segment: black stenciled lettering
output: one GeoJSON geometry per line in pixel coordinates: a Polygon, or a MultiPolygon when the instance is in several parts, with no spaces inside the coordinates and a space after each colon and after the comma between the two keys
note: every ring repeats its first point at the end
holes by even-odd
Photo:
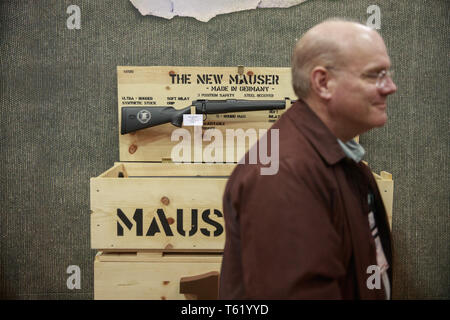
{"type": "Polygon", "coordinates": [[[197,84],[222,84],[223,74],[197,74],[197,84]]]}
{"type": "Polygon", "coordinates": [[[177,230],[180,235],[185,236],[186,234],[183,228],[183,209],[177,209],[177,230]]]}
{"type": "Polygon", "coordinates": [[[198,74],[197,77],[197,84],[205,84],[207,83],[206,78],[206,77],[207,76],[203,75],[198,74]]]}
{"type": "Polygon", "coordinates": [[[169,75],[171,78],[171,83],[174,84],[175,84],[175,80],[176,74],[169,74],[169,75]]]}
{"type": "MultiPolygon", "coordinates": [[[[198,227],[198,210],[196,209],[192,209],[191,212],[191,229],[189,232],[189,236],[190,236],[194,235],[197,231],[198,227]]],[[[177,209],[177,230],[180,235],[185,236],[186,234],[183,228],[183,209],[177,209]]]]}
{"type": "Polygon", "coordinates": [[[280,84],[279,83],[279,76],[278,75],[274,75],[274,80],[273,84],[276,85],[280,84]]]}
{"type": "Polygon", "coordinates": [[[214,80],[216,84],[220,84],[222,83],[223,75],[215,74],[214,76],[214,80]]]}
{"type": "Polygon", "coordinates": [[[148,230],[146,234],[146,236],[154,236],[155,234],[160,232],[160,230],[155,218],[153,218],[148,230]]]}
{"type": "Polygon", "coordinates": [[[171,77],[171,83],[174,84],[191,84],[191,78],[190,80],[191,74],[177,74],[173,73],[168,75],[171,77]]]}
{"type": "MultiPolygon", "coordinates": [[[[136,209],[134,215],[133,214],[133,219],[136,223],[136,235],[138,236],[142,236],[143,232],[143,216],[142,209],[136,209]]],[[[122,210],[118,208],[117,211],[117,216],[122,223],[124,223],[128,230],[131,230],[133,226],[132,222],[131,222],[123,212],[122,210]]],[[[117,221],[117,236],[123,236],[124,232],[124,230],[119,221],[117,221]]]]}
{"type": "Polygon", "coordinates": [[[257,82],[255,83],[259,84],[263,84],[267,83],[265,81],[266,78],[262,75],[258,75],[257,78],[257,82]]]}
{"type": "MultiPolygon", "coordinates": [[[[203,211],[202,216],[203,221],[210,225],[215,227],[216,229],[214,232],[214,237],[216,237],[222,234],[224,229],[222,225],[216,221],[212,220],[209,217],[211,212],[208,208],[207,210],[203,211]]],[[[205,228],[201,228],[200,230],[202,234],[206,236],[210,236],[210,232],[205,228]]],[[[222,213],[218,210],[214,208],[214,214],[219,217],[223,217],[222,213]]]]}
{"type": "MultiPolygon", "coordinates": [[[[164,212],[163,209],[157,209],[157,213],[158,217],[166,235],[167,236],[173,236],[173,233],[168,222],[164,212]]],[[[156,218],[153,218],[150,226],[147,232],[146,236],[153,236],[157,233],[161,231],[160,230],[156,221],[156,218]]]]}
{"type": "Polygon", "coordinates": [[[171,229],[164,212],[162,209],[158,209],[157,212],[159,218],[165,232],[167,236],[173,236],[173,233],[171,229]]]}
{"type": "Polygon", "coordinates": [[[265,85],[278,85],[279,83],[279,76],[277,75],[230,75],[229,80],[229,84],[251,84],[256,85],[254,84],[265,85]]]}

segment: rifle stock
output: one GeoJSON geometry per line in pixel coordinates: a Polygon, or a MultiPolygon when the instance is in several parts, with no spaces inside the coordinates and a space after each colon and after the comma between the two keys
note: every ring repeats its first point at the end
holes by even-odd
{"type": "MultiPolygon", "coordinates": [[[[182,127],[183,117],[184,114],[190,114],[190,106],[182,109],[176,109],[172,107],[122,107],[121,122],[121,135],[139,130],[160,125],[166,123],[170,123],[175,126],[182,127]]],[[[287,99],[283,100],[238,100],[231,99],[227,100],[194,100],[191,105],[195,107],[197,114],[217,114],[237,112],[242,112],[279,109],[285,109],[287,99]]]]}

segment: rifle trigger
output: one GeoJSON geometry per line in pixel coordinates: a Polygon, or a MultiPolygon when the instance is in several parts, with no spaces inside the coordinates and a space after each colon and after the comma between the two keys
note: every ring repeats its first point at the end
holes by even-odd
{"type": "Polygon", "coordinates": [[[202,113],[205,114],[206,114],[206,103],[204,102],[202,102],[202,113]]]}
{"type": "Polygon", "coordinates": [[[202,102],[202,112],[204,116],[203,120],[204,122],[207,118],[206,105],[206,103],[204,102],[202,102]]]}

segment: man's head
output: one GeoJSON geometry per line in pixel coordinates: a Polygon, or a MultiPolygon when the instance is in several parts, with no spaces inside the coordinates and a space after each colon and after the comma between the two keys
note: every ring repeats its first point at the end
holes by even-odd
{"type": "Polygon", "coordinates": [[[345,141],[374,127],[383,126],[387,120],[386,109],[386,97],[396,91],[396,87],[389,75],[390,61],[383,39],[376,31],[358,23],[339,20],[329,20],[313,27],[297,42],[292,58],[292,71],[294,92],[309,105],[337,137],[345,141]]]}

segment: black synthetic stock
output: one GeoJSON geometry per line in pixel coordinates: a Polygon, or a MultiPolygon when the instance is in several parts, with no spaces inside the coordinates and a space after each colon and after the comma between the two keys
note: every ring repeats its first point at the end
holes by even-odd
{"type": "Polygon", "coordinates": [[[174,126],[181,127],[183,118],[182,115],[190,113],[190,107],[179,110],[172,107],[122,107],[122,111],[121,134],[124,134],[147,128],[167,123],[172,123],[174,126]],[[143,123],[138,120],[138,114],[146,110],[150,116],[148,122],[143,123]]]}
{"type": "MultiPolygon", "coordinates": [[[[175,126],[182,127],[183,115],[191,113],[191,106],[178,110],[172,107],[122,107],[121,130],[121,134],[125,134],[139,130],[167,123],[170,123],[175,126]]],[[[286,105],[286,100],[238,100],[231,99],[227,100],[196,100],[192,102],[192,106],[194,106],[197,114],[216,114],[238,112],[258,111],[262,110],[285,109],[286,105]]]]}

